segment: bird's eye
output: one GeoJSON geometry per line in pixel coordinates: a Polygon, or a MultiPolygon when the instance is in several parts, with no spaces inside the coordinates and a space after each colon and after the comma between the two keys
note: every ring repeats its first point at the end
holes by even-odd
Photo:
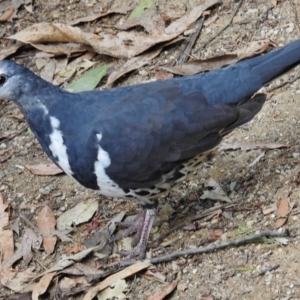
{"type": "Polygon", "coordinates": [[[0,74],[0,86],[2,86],[6,83],[7,79],[7,76],[3,74],[0,74]]]}

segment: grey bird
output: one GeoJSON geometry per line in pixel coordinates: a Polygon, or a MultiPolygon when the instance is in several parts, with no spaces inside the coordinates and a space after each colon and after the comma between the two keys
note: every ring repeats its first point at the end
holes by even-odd
{"type": "Polygon", "coordinates": [[[167,191],[196,169],[209,152],[218,145],[224,136],[235,128],[249,121],[259,112],[265,101],[265,94],[255,94],[259,89],[299,64],[300,60],[300,39],[277,50],[213,71],[202,74],[100,91],[73,93],[61,89],[42,79],[23,66],[7,60],[0,61],[0,98],[14,101],[23,113],[30,128],[46,153],[54,163],[84,186],[106,196],[133,199],[141,204],[142,210],[135,222],[125,233],[130,234],[136,231],[136,246],[128,254],[128,258],[137,255],[143,257],[152,225],[155,217],[158,196],[167,191]]]}

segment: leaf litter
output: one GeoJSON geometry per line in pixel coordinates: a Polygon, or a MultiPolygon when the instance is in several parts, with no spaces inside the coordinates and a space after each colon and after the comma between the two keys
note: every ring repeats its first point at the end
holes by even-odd
{"type": "MultiPolygon", "coordinates": [[[[148,44],[155,45],[163,39],[162,37],[156,37],[153,35],[163,35],[169,30],[170,35],[179,34],[187,31],[189,26],[188,24],[192,24],[189,19],[192,15],[192,13],[188,13],[189,17],[187,18],[186,15],[180,15],[180,20],[175,20],[161,14],[163,18],[159,19],[160,14],[157,14],[156,7],[152,7],[146,9],[142,9],[135,17],[129,16],[121,25],[116,23],[115,28],[122,30],[127,30],[131,28],[141,26],[148,32],[148,36],[150,35],[153,39],[152,44],[149,42],[142,45],[147,50],[150,46],[148,44]],[[166,27],[162,27],[162,21],[171,21],[171,24],[166,27]],[[157,24],[150,24],[152,20],[156,20],[157,24]],[[175,28],[175,24],[177,24],[179,28],[175,28]]],[[[114,57],[130,57],[134,56],[128,66],[118,73],[118,69],[116,73],[119,76],[111,77],[107,84],[111,84],[125,74],[151,62],[151,60],[161,53],[162,48],[160,44],[160,49],[149,52],[150,54],[145,52],[136,44],[141,42],[141,37],[146,33],[136,32],[136,39],[132,39],[128,38],[129,34],[123,34],[117,35],[117,39],[113,40],[118,42],[122,38],[127,47],[120,48],[124,51],[124,48],[129,50],[122,54],[113,48],[108,51],[112,51],[108,54],[114,57]]],[[[94,250],[96,251],[99,247],[95,247],[77,252],[76,255],[65,257],[51,268],[45,272],[39,283],[28,286],[28,290],[33,290],[33,299],[38,299],[39,295],[44,294],[48,289],[53,279],[57,274],[56,272],[60,270],[61,273],[68,270],[71,272],[71,269],[75,270],[75,264],[77,267],[77,271],[81,269],[83,275],[87,276],[88,272],[82,270],[87,266],[82,264],[79,268],[80,262],[87,258],[94,250]],[[52,273],[47,273],[52,271],[52,273]]],[[[31,41],[29,41],[33,46],[42,51],[49,52],[50,55],[66,55],[69,57],[73,54],[91,50],[91,45],[79,45],[75,43],[55,44],[36,44],[31,41]]],[[[25,265],[29,263],[32,257],[32,250],[35,249],[35,252],[40,246],[40,238],[34,230],[25,229],[25,234],[23,237],[23,242],[28,244],[23,248],[19,245],[22,254],[15,262],[23,257],[23,264],[25,265]]],[[[11,287],[11,284],[16,284],[13,290],[16,290],[17,286],[20,290],[25,284],[29,283],[29,278],[33,278],[33,274],[30,268],[27,269],[28,273],[24,272],[18,272],[14,279],[18,280],[20,281],[13,281],[9,283],[3,279],[6,275],[2,275],[7,271],[2,263],[0,266],[1,272],[1,282],[4,281],[7,287],[11,287]]],[[[214,58],[210,61],[208,60],[204,61],[204,66],[206,62],[208,66],[201,68],[206,69],[218,68],[223,64],[233,63],[236,58],[237,54],[229,54],[229,57],[223,56],[215,59],[216,63],[213,62],[214,58]]],[[[73,37],[69,40],[75,39],[77,43],[78,41],[81,42],[89,36],[85,32],[76,29],[70,28],[62,24],[58,24],[57,30],[70,30],[71,36],[73,32],[73,37]]],[[[100,14],[88,17],[84,20],[84,18],[75,20],[74,22],[89,22],[113,13],[126,13],[130,11],[130,7],[128,10],[120,8],[119,12],[117,9],[100,13],[100,14]]],[[[80,282],[81,278],[76,281],[74,278],[65,277],[58,283],[65,288],[70,290],[76,286],[76,282],[80,282]]],[[[166,291],[172,292],[176,288],[177,282],[173,281],[168,286],[164,287],[156,294],[158,298],[154,299],[162,299],[167,295],[166,291]]],[[[52,64],[51,71],[47,71],[45,78],[48,76],[49,81],[55,81],[55,76],[57,79],[57,74],[65,70],[69,60],[66,58],[64,67],[58,72],[52,64]]],[[[49,228],[41,228],[41,225],[38,225],[40,233],[42,233],[43,237],[47,237],[46,232],[55,233],[55,218],[52,214],[49,228]]],[[[258,146],[258,148],[250,148],[255,146],[252,145],[247,149],[247,146],[242,146],[238,148],[249,150],[250,149],[258,149],[259,147],[270,149],[282,148],[275,145],[275,147],[268,145],[258,146]]],[[[250,56],[254,54],[264,52],[268,44],[266,43],[260,46],[259,50],[254,50],[254,48],[249,47],[251,51],[250,56]]],[[[278,218],[280,219],[284,218],[286,211],[278,208],[278,218]]],[[[43,209],[39,216],[40,219],[47,218],[47,214],[51,214],[49,211],[44,215],[43,209]]],[[[113,277],[112,281],[116,280],[107,287],[109,288],[119,282],[121,280],[113,277]]],[[[207,1],[206,7],[209,7],[219,1],[207,1]]],[[[89,213],[82,222],[87,222],[93,214],[89,213]]],[[[38,43],[45,42],[44,37],[41,32],[40,40],[37,40],[38,43]]],[[[77,69],[68,77],[64,77],[68,80],[76,74],[77,76],[77,69]]],[[[218,193],[220,194],[215,200],[221,195],[222,197],[227,194],[222,189],[218,193]]],[[[36,175],[56,175],[42,171],[43,174],[36,173],[36,175]]],[[[212,189],[219,188],[217,183],[212,186],[210,184],[209,189],[214,188],[212,189]]],[[[55,31],[55,26],[57,25],[49,23],[49,27],[55,31]]],[[[151,4],[152,1],[140,1],[143,5],[147,2],[151,4]]],[[[10,53],[9,55],[15,53],[12,49],[5,54],[10,53]]],[[[90,295],[96,291],[92,288],[89,295],[90,295]]],[[[67,221],[68,225],[77,224],[67,221]]],[[[136,268],[134,272],[139,272],[140,268],[136,268]]],[[[54,247],[52,244],[52,251],[56,248],[54,243],[54,247]]],[[[170,39],[171,42],[175,40],[172,36],[170,39]]],[[[103,37],[100,31],[100,41],[103,37]]],[[[11,273],[7,273],[9,278],[11,278],[11,273]]],[[[44,52],[39,52],[41,58],[43,53],[44,52]]],[[[1,49],[0,56],[4,54],[1,49]]],[[[16,51],[20,46],[20,45],[15,48],[16,51]]],[[[123,275],[118,274],[121,279],[123,275]]],[[[199,15],[199,11],[194,13],[199,15]]],[[[46,62],[45,67],[49,67],[46,62]]],[[[88,289],[87,284],[84,288],[88,289]]],[[[96,35],[93,35],[96,41],[96,35]]],[[[25,30],[23,33],[26,37],[25,30]]],[[[106,53],[100,51],[101,54],[106,53]]],[[[87,89],[91,89],[94,87],[90,87],[87,89]]],[[[235,148],[227,148],[231,150],[235,148]]],[[[95,214],[96,209],[93,209],[95,214]]],[[[63,231],[56,231],[58,233],[63,231]]],[[[244,50],[241,51],[245,54],[244,50]]],[[[31,27],[33,30],[35,27],[31,27]]],[[[103,43],[108,40],[104,40],[103,43]]],[[[281,146],[285,148],[285,145],[281,146]]],[[[131,274],[135,274],[133,271],[131,274]]],[[[283,204],[279,206],[284,206],[283,204]]],[[[215,214],[210,215],[214,216],[215,214]]],[[[38,219],[37,223],[39,223],[38,219]]],[[[0,242],[1,244],[1,237],[0,242]]]]}

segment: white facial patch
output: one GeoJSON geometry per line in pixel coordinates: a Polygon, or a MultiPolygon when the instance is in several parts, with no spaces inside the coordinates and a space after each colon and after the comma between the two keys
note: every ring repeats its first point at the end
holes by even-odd
{"type": "Polygon", "coordinates": [[[73,173],[70,166],[68,157],[67,152],[67,147],[64,145],[62,132],[59,130],[60,122],[57,118],[53,117],[50,117],[50,119],[51,125],[53,130],[49,137],[50,137],[51,143],[49,147],[53,155],[57,160],[58,165],[63,169],[65,173],[71,176],[73,173]]]}
{"type": "MultiPolygon", "coordinates": [[[[97,161],[96,161],[94,166],[95,170],[95,174],[97,178],[97,182],[99,189],[100,194],[107,196],[114,197],[124,197],[125,193],[117,184],[108,177],[105,171],[106,168],[110,166],[111,162],[108,152],[107,152],[99,145],[98,150],[97,161]]],[[[100,142],[102,138],[102,134],[101,133],[96,135],[99,142],[100,144],[100,142]]]]}

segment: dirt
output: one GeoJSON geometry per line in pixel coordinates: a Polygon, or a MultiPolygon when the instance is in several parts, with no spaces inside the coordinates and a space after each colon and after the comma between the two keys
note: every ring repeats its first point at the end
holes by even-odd
{"type": "MultiPolygon", "coordinates": [[[[266,229],[274,229],[276,213],[265,215],[262,210],[288,195],[293,206],[287,222],[284,226],[297,236],[288,239],[287,244],[260,242],[238,247],[232,247],[208,254],[185,257],[157,266],[157,271],[165,276],[167,282],[178,279],[178,286],[167,299],[300,299],[299,238],[299,223],[300,189],[299,185],[300,131],[300,79],[268,92],[268,101],[254,120],[236,130],[226,138],[225,142],[282,143],[289,147],[270,150],[219,150],[214,158],[201,166],[197,174],[160,199],[160,207],[168,201],[176,211],[170,221],[162,226],[152,239],[192,215],[199,214],[208,206],[222,204],[199,199],[210,177],[216,180],[232,201],[240,200],[239,204],[212,219],[198,221],[200,229],[192,231],[178,230],[165,239],[172,242],[165,248],[152,251],[154,255],[207,245],[209,242],[240,237],[242,232],[253,232],[266,229]],[[278,264],[279,268],[256,277],[253,275],[278,264]],[[252,166],[248,166],[263,152],[262,158],[252,166]]],[[[20,212],[34,224],[39,211],[48,203],[57,217],[77,203],[91,197],[100,199],[100,213],[103,217],[103,225],[117,213],[124,210],[131,214],[136,214],[139,208],[135,203],[123,200],[106,198],[84,188],[65,175],[52,177],[34,176],[23,165],[49,161],[30,131],[26,130],[14,138],[0,143],[0,150],[6,149],[13,152],[12,156],[0,165],[0,190],[11,203],[12,211],[11,219],[20,220],[22,234],[24,223],[19,217],[20,212]]],[[[232,25],[201,51],[196,50],[223,28],[230,20],[239,2],[228,0],[210,12],[209,20],[217,15],[216,20],[204,27],[191,56],[204,58],[227,53],[243,46],[251,41],[269,38],[280,46],[298,38],[300,34],[299,26],[300,6],[297,1],[271,1],[249,0],[243,2],[232,25]]],[[[125,5],[126,1],[61,1],[56,5],[41,1],[36,4],[34,17],[22,10],[23,23],[19,26],[23,28],[32,23],[44,21],[64,22],[91,14],[108,7],[125,5]]],[[[128,299],[145,299],[164,285],[159,281],[138,274],[127,280],[128,288],[126,295],[128,299]]],[[[42,251],[35,253],[30,266],[34,266],[37,275],[47,269],[64,254],[69,244],[59,242],[53,255],[48,256],[42,251]]],[[[7,116],[17,110],[14,104],[1,101],[0,133],[16,132],[24,127],[24,121],[7,116]]],[[[160,12],[171,16],[183,14],[202,1],[184,1],[174,0],[157,2],[160,12]]],[[[125,77],[117,85],[124,85],[142,82],[155,78],[157,70],[148,66],[125,77]]],[[[180,51],[180,44],[175,44],[168,48],[152,63],[169,62],[180,51]]],[[[23,51],[15,60],[36,71],[33,52],[23,51]]],[[[82,244],[83,239],[93,233],[87,232],[82,224],[72,234],[72,239],[78,244],[82,244]]],[[[300,71],[300,67],[271,83],[271,88],[293,79],[300,71]]],[[[102,18],[99,22],[86,25],[85,29],[93,31],[93,27],[112,22],[116,16],[102,18]]],[[[9,294],[8,289],[0,288],[0,293],[9,294]]],[[[98,55],[99,60],[107,59],[98,55]]]]}

